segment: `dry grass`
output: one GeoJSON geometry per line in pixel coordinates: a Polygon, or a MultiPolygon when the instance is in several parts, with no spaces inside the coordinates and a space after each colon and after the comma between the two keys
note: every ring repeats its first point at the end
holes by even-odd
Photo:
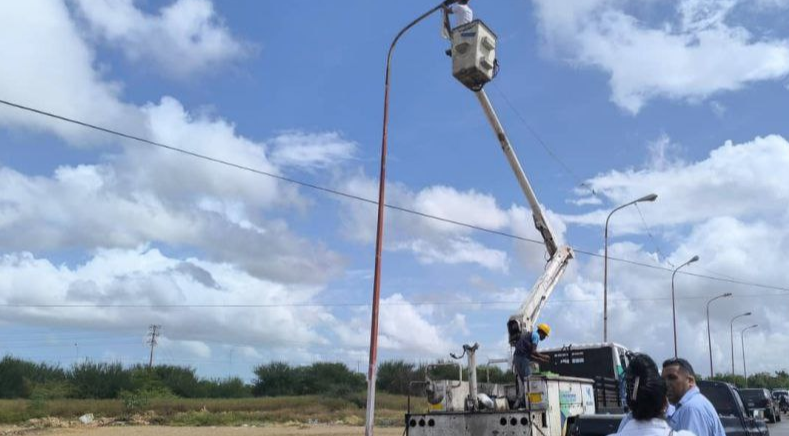
{"type": "MultiPolygon", "coordinates": [[[[364,394],[347,398],[329,398],[313,396],[233,399],[152,399],[138,411],[153,412],[149,421],[156,424],[182,426],[232,425],[279,423],[336,423],[352,425],[362,425],[365,417],[365,401],[364,394]]],[[[122,400],[75,400],[67,399],[42,401],[0,400],[0,423],[12,424],[24,422],[32,418],[51,417],[72,420],[86,413],[91,413],[97,417],[124,417],[135,411],[125,410],[122,400]]],[[[407,397],[379,393],[376,397],[376,421],[378,425],[398,426],[402,424],[407,406],[407,397]]]]}

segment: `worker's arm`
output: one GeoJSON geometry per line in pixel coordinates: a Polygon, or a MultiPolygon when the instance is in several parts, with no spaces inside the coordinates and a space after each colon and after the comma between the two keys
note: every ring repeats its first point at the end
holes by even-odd
{"type": "Polygon", "coordinates": [[[545,363],[549,363],[550,361],[550,356],[545,354],[540,353],[535,350],[531,354],[531,360],[540,362],[545,363]]]}

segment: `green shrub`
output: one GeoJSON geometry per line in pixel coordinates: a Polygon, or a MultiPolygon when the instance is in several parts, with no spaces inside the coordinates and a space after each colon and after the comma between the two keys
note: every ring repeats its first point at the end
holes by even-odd
{"type": "Polygon", "coordinates": [[[120,363],[99,363],[85,360],[85,361],[74,365],[68,374],[68,379],[73,387],[72,396],[78,398],[86,399],[90,398],[99,399],[105,399],[118,398],[121,391],[128,390],[132,390],[133,386],[132,379],[130,371],[125,370],[120,363]]]}
{"type": "Polygon", "coordinates": [[[65,381],[66,377],[65,371],[56,366],[52,366],[42,363],[33,363],[9,356],[5,356],[0,362],[0,398],[30,398],[36,385],[54,382],[61,382],[65,381]]]}
{"type": "Polygon", "coordinates": [[[122,402],[124,413],[129,414],[139,412],[148,407],[150,399],[145,391],[136,391],[132,392],[128,391],[122,391],[120,394],[120,398],[122,402]]]}
{"type": "Polygon", "coordinates": [[[282,396],[295,394],[300,376],[296,368],[291,368],[286,362],[273,362],[269,364],[259,366],[253,370],[257,378],[253,386],[253,395],[258,396],[282,396]]]}

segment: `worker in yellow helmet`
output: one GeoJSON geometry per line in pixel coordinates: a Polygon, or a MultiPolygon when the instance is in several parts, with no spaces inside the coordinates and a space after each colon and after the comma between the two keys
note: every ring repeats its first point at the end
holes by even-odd
{"type": "Polygon", "coordinates": [[[518,391],[518,402],[525,406],[525,389],[523,389],[523,385],[532,372],[531,363],[534,361],[546,363],[549,362],[550,357],[537,351],[538,343],[544,340],[550,335],[551,329],[547,324],[542,323],[537,326],[536,331],[524,331],[519,339],[515,344],[515,350],[513,356],[513,369],[517,377],[516,383],[516,387],[518,391]]]}

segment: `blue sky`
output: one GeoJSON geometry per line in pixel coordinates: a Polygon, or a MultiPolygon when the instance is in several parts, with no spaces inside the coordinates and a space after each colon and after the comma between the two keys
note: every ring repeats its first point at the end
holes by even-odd
{"type": "MultiPolygon", "coordinates": [[[[602,253],[603,222],[612,208],[654,191],[659,201],[621,210],[612,218],[610,251],[614,257],[671,269],[698,253],[702,260],[683,271],[725,279],[774,286],[767,288],[681,274],[677,275],[679,351],[707,373],[705,302],[727,291],[735,296],[715,302],[711,313],[715,370],[731,370],[728,328],[732,317],[747,310],[754,315],[736,322],[736,329],[759,323],[748,335],[749,369],[771,371],[784,368],[789,346],[789,277],[782,258],[789,248],[789,127],[786,122],[789,91],[789,2],[783,0],[559,1],[474,0],[471,7],[499,36],[500,75],[486,87],[555,230],[565,242],[584,252],[602,253]]],[[[0,108],[0,326],[0,352],[65,365],[84,358],[131,363],[146,361],[145,335],[149,324],[163,325],[156,361],[194,366],[204,376],[239,375],[249,380],[254,365],[280,359],[296,364],[335,360],[364,369],[367,357],[376,206],[84,129],[4,106],[0,108]]],[[[428,2],[312,1],[262,2],[34,0],[0,5],[0,98],[264,171],[370,199],[376,196],[386,49],[399,28],[434,5],[428,2]]],[[[396,50],[393,65],[387,203],[527,238],[537,238],[526,203],[473,94],[453,79],[436,15],[409,32],[396,50]]],[[[480,342],[482,361],[507,354],[505,322],[526,295],[546,261],[543,247],[390,210],[387,214],[381,313],[381,358],[425,361],[443,358],[466,343],[480,342]]],[[[670,272],[614,261],[609,267],[609,338],[662,359],[672,353],[670,272]]],[[[602,260],[579,252],[541,317],[555,329],[546,346],[600,341],[602,334],[602,260]]]]}

